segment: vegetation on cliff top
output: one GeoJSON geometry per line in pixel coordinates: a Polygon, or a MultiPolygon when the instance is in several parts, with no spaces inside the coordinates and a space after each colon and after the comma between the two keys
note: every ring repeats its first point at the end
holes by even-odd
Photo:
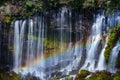
{"type": "Polygon", "coordinates": [[[3,0],[3,1],[1,0],[0,3],[0,21],[2,21],[6,23],[9,23],[17,18],[17,19],[22,18],[30,17],[31,16],[37,13],[37,14],[42,12],[55,10],[59,10],[61,8],[59,7],[65,6],[72,10],[78,11],[83,10],[89,10],[89,8],[91,12],[91,9],[97,11],[95,10],[104,9],[106,10],[106,13],[114,11],[119,10],[120,6],[120,1],[116,0],[23,0],[25,1],[21,0],[3,0]],[[8,19],[8,15],[9,17],[11,19],[8,19]],[[6,17],[7,15],[7,19],[6,17]],[[12,20],[11,18],[12,16],[12,20]]]}
{"type": "Polygon", "coordinates": [[[61,7],[65,5],[66,6],[73,10],[79,10],[87,8],[98,9],[98,8],[109,9],[118,10],[120,7],[120,1],[116,0],[23,0],[25,1],[21,0],[18,1],[14,0],[2,0],[4,1],[0,1],[0,14],[9,15],[13,15],[28,16],[32,15],[37,12],[40,12],[53,10],[57,10],[61,7]]]}

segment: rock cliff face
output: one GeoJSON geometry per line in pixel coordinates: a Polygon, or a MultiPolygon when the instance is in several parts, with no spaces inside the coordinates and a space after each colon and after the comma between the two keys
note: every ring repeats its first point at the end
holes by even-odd
{"type": "Polygon", "coordinates": [[[13,60],[13,56],[11,52],[10,50],[9,52],[9,41],[10,33],[9,35],[10,29],[10,27],[5,27],[5,25],[1,23],[0,24],[0,63],[1,67],[4,66],[8,65],[12,67],[13,62],[12,64],[13,60]]]}

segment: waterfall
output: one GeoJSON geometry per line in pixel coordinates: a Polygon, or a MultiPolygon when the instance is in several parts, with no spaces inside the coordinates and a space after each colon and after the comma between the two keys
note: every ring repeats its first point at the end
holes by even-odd
{"type": "MultiPolygon", "coordinates": [[[[2,29],[2,22],[0,20],[0,58],[1,58],[1,49],[2,45],[1,47],[2,43],[1,45],[2,37],[1,33],[2,29]]],[[[1,59],[0,59],[0,60],[1,60],[1,59]]]]}
{"type": "MultiPolygon", "coordinates": [[[[107,23],[106,25],[105,22],[106,17],[102,14],[99,14],[94,16],[95,19],[92,25],[92,20],[90,25],[90,23],[86,23],[83,21],[85,21],[80,13],[74,13],[70,10],[65,7],[65,8],[60,9],[60,11],[56,13],[54,13],[50,12],[50,16],[47,12],[39,16],[34,16],[31,18],[24,20],[16,20],[14,23],[14,52],[14,61],[13,70],[17,73],[21,72],[20,73],[24,76],[29,75],[34,76],[39,78],[39,80],[51,80],[55,77],[61,77],[71,75],[69,76],[74,75],[80,71],[78,70],[83,70],[83,69],[91,71],[102,70],[107,70],[107,64],[105,63],[104,52],[107,45],[108,37],[106,37],[108,31],[113,25],[117,25],[120,21],[120,17],[116,15],[111,15],[115,17],[108,16],[107,23]],[[101,41],[104,36],[106,39],[105,43],[101,41]],[[87,37],[83,36],[87,34],[87,37]],[[76,21],[71,21],[74,20],[76,21]],[[85,33],[83,32],[86,31],[85,33]]],[[[112,53],[109,64],[110,65],[109,70],[111,72],[115,71],[115,65],[119,50],[119,44],[118,44],[113,48],[112,53]]]]}
{"type": "Polygon", "coordinates": [[[14,59],[15,57],[14,61],[15,61],[13,70],[17,73],[21,71],[21,67],[22,55],[23,47],[24,39],[25,27],[26,21],[23,21],[22,26],[20,26],[20,21],[15,21],[15,25],[14,34],[14,57],[15,55],[14,59]]]}
{"type": "Polygon", "coordinates": [[[15,60],[14,67],[14,71],[18,73],[19,71],[19,66],[22,66],[18,64],[20,64],[19,61],[19,48],[20,50],[19,45],[19,21],[17,21],[15,22],[15,26],[14,39],[14,55],[15,55],[14,59],[15,57],[14,62],[15,60]]]}
{"type": "Polygon", "coordinates": [[[118,56],[120,49],[120,43],[118,42],[114,48],[113,47],[112,51],[109,62],[108,66],[108,70],[113,73],[115,73],[117,71],[116,66],[116,62],[118,58],[118,56]]]}
{"type": "Polygon", "coordinates": [[[92,28],[92,32],[91,36],[92,38],[92,42],[90,43],[92,43],[90,47],[87,52],[87,57],[85,62],[82,68],[80,69],[86,69],[90,71],[94,71],[95,69],[95,64],[96,62],[95,57],[97,54],[97,49],[101,39],[101,35],[102,31],[101,33],[102,29],[102,25],[104,17],[103,15],[98,15],[96,21],[93,25],[92,28]]]}
{"type": "Polygon", "coordinates": [[[107,46],[108,38],[107,36],[106,41],[106,42],[100,54],[98,62],[96,69],[97,70],[106,70],[106,66],[104,54],[106,46],[107,46]]]}
{"type": "Polygon", "coordinates": [[[34,30],[33,26],[33,22],[30,18],[28,25],[29,26],[28,31],[28,37],[27,50],[27,63],[26,61],[27,65],[27,66],[31,66],[32,64],[33,59],[34,61],[34,52],[33,54],[34,48],[34,38],[33,40],[34,36],[33,38],[34,34],[33,30],[34,30]]]}
{"type": "MultiPolygon", "coordinates": [[[[38,24],[39,22],[39,27],[38,40],[37,45],[38,43],[37,48],[37,58],[40,58],[38,57],[39,55],[41,59],[44,59],[44,38],[45,34],[44,36],[45,32],[44,27],[45,29],[44,22],[44,18],[40,17],[39,21],[38,24]]],[[[42,66],[38,66],[41,67],[40,72],[41,73],[37,73],[42,75],[40,76],[42,80],[44,80],[44,76],[45,76],[43,68],[45,67],[44,61],[41,65],[42,66]]]]}

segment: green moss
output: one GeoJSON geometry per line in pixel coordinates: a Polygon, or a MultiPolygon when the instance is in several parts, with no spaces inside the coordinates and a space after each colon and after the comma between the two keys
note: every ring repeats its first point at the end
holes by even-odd
{"type": "Polygon", "coordinates": [[[72,80],[72,77],[70,76],[66,78],[68,79],[66,80],[72,80]]]}
{"type": "Polygon", "coordinates": [[[112,76],[110,76],[112,75],[107,72],[97,72],[99,73],[95,73],[90,77],[84,80],[113,80],[112,76]]]}
{"type": "Polygon", "coordinates": [[[22,80],[20,75],[13,72],[9,74],[13,74],[11,76],[10,77],[8,73],[4,72],[1,72],[0,75],[0,80],[22,80]]]}
{"type": "Polygon", "coordinates": [[[120,25],[118,25],[118,26],[114,28],[109,31],[109,37],[106,49],[105,48],[105,53],[104,54],[106,62],[108,62],[111,54],[111,52],[113,48],[119,39],[120,35],[120,25]]]}
{"type": "Polygon", "coordinates": [[[98,80],[112,80],[111,77],[105,74],[101,74],[95,79],[98,80]]]}
{"type": "Polygon", "coordinates": [[[52,80],[59,80],[59,78],[55,78],[52,80]]]}
{"type": "Polygon", "coordinates": [[[78,73],[75,80],[80,80],[84,78],[88,75],[90,74],[90,72],[86,70],[81,70],[79,74],[78,73]]]}
{"type": "Polygon", "coordinates": [[[97,76],[93,76],[87,79],[84,80],[111,80],[113,79],[109,76],[105,74],[101,74],[97,76]]]}

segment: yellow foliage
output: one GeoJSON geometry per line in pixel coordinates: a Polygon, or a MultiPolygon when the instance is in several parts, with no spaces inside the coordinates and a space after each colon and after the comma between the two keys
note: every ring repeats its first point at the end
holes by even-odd
{"type": "Polygon", "coordinates": [[[11,22],[11,18],[7,16],[7,18],[6,16],[4,22],[6,23],[10,23],[11,22]]]}

